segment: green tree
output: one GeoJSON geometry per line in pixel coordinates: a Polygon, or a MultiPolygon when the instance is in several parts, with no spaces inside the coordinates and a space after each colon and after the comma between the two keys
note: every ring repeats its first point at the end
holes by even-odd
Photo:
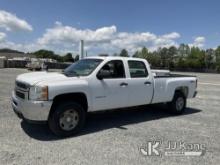
{"type": "Polygon", "coordinates": [[[47,58],[56,60],[60,62],[63,62],[63,58],[60,56],[56,54],[52,51],[43,49],[39,50],[33,53],[36,57],[37,58],[47,58]]]}
{"type": "Polygon", "coordinates": [[[212,49],[207,49],[205,52],[205,65],[207,69],[214,69],[215,67],[214,61],[215,51],[212,49]]]}
{"type": "Polygon", "coordinates": [[[187,63],[190,69],[191,68],[196,69],[200,69],[205,68],[205,51],[203,50],[201,50],[197,47],[193,47],[192,46],[191,51],[188,57],[187,58],[187,63]]]}
{"type": "Polygon", "coordinates": [[[176,65],[175,63],[175,68],[179,69],[183,69],[187,68],[187,64],[185,58],[181,57],[180,56],[177,60],[176,65]]]}
{"type": "Polygon", "coordinates": [[[140,54],[140,58],[142,58],[147,59],[149,54],[148,53],[148,49],[145,47],[143,47],[140,54]]]}
{"type": "Polygon", "coordinates": [[[133,55],[133,57],[139,58],[148,59],[148,54],[149,56],[148,49],[145,47],[143,47],[141,51],[136,51],[133,55]]]}
{"type": "Polygon", "coordinates": [[[169,68],[171,68],[169,69],[174,68],[175,63],[174,65],[174,59],[177,55],[177,51],[178,52],[176,47],[175,46],[171,46],[170,48],[169,46],[167,57],[168,62],[167,63],[169,68]]]}
{"type": "Polygon", "coordinates": [[[152,68],[156,68],[161,66],[161,59],[159,55],[155,50],[154,52],[150,53],[150,51],[148,54],[148,58],[147,59],[150,64],[152,68]]]}
{"type": "Polygon", "coordinates": [[[74,60],[71,53],[67,53],[64,57],[63,55],[63,61],[66,62],[74,62],[74,60]]]}
{"type": "Polygon", "coordinates": [[[41,49],[42,50],[39,50],[33,53],[37,58],[54,58],[54,52],[53,51],[41,49]]]}
{"type": "Polygon", "coordinates": [[[215,51],[216,61],[216,68],[219,73],[220,71],[220,47],[219,45],[215,51]]]}
{"type": "Polygon", "coordinates": [[[163,48],[159,48],[158,51],[159,54],[161,59],[161,63],[162,67],[167,68],[169,67],[169,52],[167,48],[165,47],[163,48]]]}
{"type": "Polygon", "coordinates": [[[79,55],[76,55],[74,59],[75,62],[79,60],[79,55]]]}
{"type": "Polygon", "coordinates": [[[119,55],[119,56],[124,57],[129,57],[128,52],[126,49],[122,49],[119,55]]]}
{"type": "Polygon", "coordinates": [[[141,52],[137,51],[131,56],[137,58],[140,56],[140,53],[141,52]]]}
{"type": "Polygon", "coordinates": [[[189,55],[190,53],[190,47],[186,44],[182,44],[184,43],[180,44],[179,48],[178,49],[178,55],[181,57],[185,57],[189,55]]]}

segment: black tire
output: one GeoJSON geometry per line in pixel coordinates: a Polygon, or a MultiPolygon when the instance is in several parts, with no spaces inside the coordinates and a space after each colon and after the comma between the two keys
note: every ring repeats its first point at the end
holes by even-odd
{"type": "Polygon", "coordinates": [[[172,101],[168,103],[168,111],[173,114],[178,115],[179,115],[185,112],[186,104],[187,103],[185,95],[181,92],[180,91],[176,91],[175,93],[172,101]],[[181,105],[178,105],[179,104],[181,105]]]}
{"type": "Polygon", "coordinates": [[[55,135],[59,136],[66,137],[74,135],[80,131],[84,125],[86,116],[86,112],[85,111],[82,107],[82,106],[77,103],[71,102],[64,102],[66,103],[61,103],[56,106],[54,110],[50,115],[48,120],[48,124],[50,129],[55,135]],[[63,119],[66,112],[71,111],[72,110],[77,113],[78,113],[77,120],[78,121],[76,125],[73,129],[69,130],[66,130],[63,128],[62,127],[61,119],[63,119]]]}

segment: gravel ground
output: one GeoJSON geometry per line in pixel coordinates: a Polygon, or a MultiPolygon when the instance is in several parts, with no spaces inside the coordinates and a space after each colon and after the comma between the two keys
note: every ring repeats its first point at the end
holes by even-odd
{"type": "Polygon", "coordinates": [[[130,110],[110,111],[112,112],[90,114],[84,130],[78,135],[74,137],[64,139],[60,139],[51,134],[46,125],[40,125],[28,124],[18,119],[12,110],[10,103],[10,96],[14,86],[14,81],[17,75],[28,71],[21,69],[0,69],[0,164],[54,164],[121,164],[178,164],[219,164],[220,160],[220,127],[220,75],[216,74],[206,74],[190,73],[198,76],[199,80],[198,89],[199,93],[195,99],[188,100],[188,107],[185,114],[178,116],[172,116],[165,112],[164,108],[156,107],[142,107],[130,110]],[[182,141],[186,143],[195,144],[199,143],[205,145],[206,151],[203,156],[164,156],[164,145],[169,141],[178,142],[182,141]],[[154,139],[158,140],[162,140],[163,145],[160,146],[161,156],[144,156],[140,151],[140,147],[146,147],[147,142],[154,139]]]}

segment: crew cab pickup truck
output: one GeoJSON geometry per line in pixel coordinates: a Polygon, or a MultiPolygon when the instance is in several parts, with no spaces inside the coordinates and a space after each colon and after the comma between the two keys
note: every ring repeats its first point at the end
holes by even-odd
{"type": "Polygon", "coordinates": [[[186,105],[186,99],[196,97],[197,78],[192,76],[188,76],[173,74],[166,72],[151,70],[148,62],[144,59],[127,57],[88,57],[72,64],[61,73],[51,72],[35,72],[22,74],[17,77],[15,83],[15,88],[12,94],[12,106],[15,113],[23,119],[31,122],[42,121],[46,122],[53,133],[62,136],[69,136],[75,134],[81,130],[85,122],[87,112],[104,110],[117,109],[142,105],[161,103],[166,103],[171,113],[180,114],[184,112],[186,105]]]}

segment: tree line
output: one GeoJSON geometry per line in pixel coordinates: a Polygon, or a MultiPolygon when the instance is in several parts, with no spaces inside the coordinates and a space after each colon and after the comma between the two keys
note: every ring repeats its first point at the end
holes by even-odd
{"type": "Polygon", "coordinates": [[[74,62],[78,60],[79,60],[79,55],[76,55],[74,59],[72,53],[67,53],[63,56],[61,56],[57,54],[56,55],[53,51],[41,49],[41,50],[36,51],[30,54],[34,54],[36,58],[48,58],[56,60],[59,62],[74,62]]]}
{"type": "MultiPolygon", "coordinates": [[[[141,48],[143,49],[139,51],[137,51],[132,55],[131,56],[134,57],[147,59],[150,64],[152,68],[158,68],[174,70],[205,71],[209,71],[220,72],[220,46],[219,46],[215,49],[201,49],[197,47],[190,47],[189,45],[185,44],[180,44],[179,47],[172,46],[168,48],[165,47],[157,49],[156,51],[151,52],[145,47],[141,48]]],[[[130,56],[128,52],[125,48],[118,54],[114,54],[117,56],[127,57],[130,56]]]]}
{"type": "MultiPolygon", "coordinates": [[[[122,49],[120,53],[114,53],[113,56],[130,57],[128,56],[147,59],[151,66],[151,68],[170,69],[170,70],[201,71],[207,71],[220,72],[220,46],[219,46],[215,49],[209,48],[211,49],[203,49],[196,47],[190,47],[189,45],[185,44],[181,44],[177,47],[173,46],[166,48],[168,47],[158,48],[158,49],[154,51],[150,51],[145,47],[144,46],[141,50],[137,51],[133,54],[129,54],[127,50],[126,49],[122,49]]],[[[33,54],[38,58],[49,58],[57,60],[59,62],[74,62],[80,59],[78,54],[73,57],[72,53],[68,53],[63,56],[56,54],[52,51],[48,50],[38,50],[38,51],[31,53],[33,54]]],[[[108,54],[100,54],[100,56],[108,56],[108,54]]]]}

